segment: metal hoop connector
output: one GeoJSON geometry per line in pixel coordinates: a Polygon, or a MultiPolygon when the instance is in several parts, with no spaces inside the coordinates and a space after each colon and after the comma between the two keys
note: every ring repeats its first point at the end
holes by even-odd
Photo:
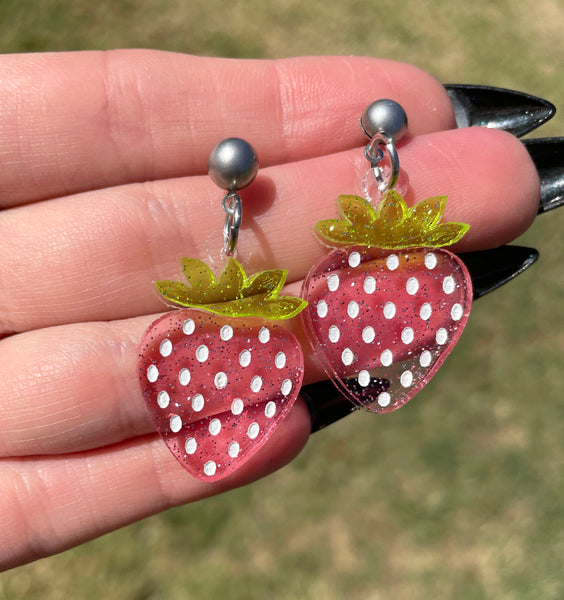
{"type": "Polygon", "coordinates": [[[370,162],[374,176],[377,182],[379,190],[383,193],[388,190],[393,188],[397,182],[399,174],[399,157],[395,145],[393,137],[384,132],[380,132],[375,134],[365,148],[364,153],[366,159],[370,162]],[[380,165],[381,162],[384,158],[384,147],[386,151],[390,162],[390,172],[387,177],[380,165]]]}
{"type": "Polygon", "coordinates": [[[231,256],[234,254],[237,242],[239,229],[241,225],[242,211],[242,205],[240,196],[235,192],[230,192],[222,199],[222,207],[226,214],[223,232],[224,244],[224,251],[227,256],[231,256]]]}

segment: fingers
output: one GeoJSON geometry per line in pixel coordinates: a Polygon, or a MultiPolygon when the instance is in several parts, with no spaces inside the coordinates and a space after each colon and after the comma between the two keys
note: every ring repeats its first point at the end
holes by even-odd
{"type": "MultiPolygon", "coordinates": [[[[13,209],[0,214],[0,265],[0,331],[7,333],[66,323],[97,320],[113,320],[160,311],[162,304],[152,287],[154,280],[178,277],[180,256],[207,259],[220,254],[223,214],[220,208],[221,192],[205,177],[192,177],[109,189],[13,209]]],[[[409,173],[412,189],[409,200],[447,194],[449,198],[445,219],[470,223],[472,229],[457,249],[472,250],[498,246],[516,237],[530,225],[538,207],[538,176],[523,146],[509,134],[475,128],[418,136],[404,145],[400,152],[401,166],[409,173]]],[[[362,193],[361,183],[367,164],[360,149],[265,169],[244,193],[244,214],[239,249],[249,273],[267,268],[290,268],[289,281],[301,280],[325,251],[311,233],[314,222],[334,215],[334,199],[341,193],[362,193]]]]}
{"type": "Polygon", "coordinates": [[[310,421],[304,403],[300,401],[258,454],[251,458],[239,471],[219,482],[210,484],[189,477],[159,438],[148,437],[94,451],[62,457],[44,457],[24,459],[4,459],[0,461],[0,477],[3,487],[0,497],[0,527],[3,533],[0,543],[0,569],[7,569],[63,550],[175,505],[195,501],[248,483],[276,470],[294,458],[304,445],[309,435],[310,421]]]}
{"type": "Polygon", "coordinates": [[[454,125],[453,109],[444,88],[428,74],[409,65],[370,58],[336,57],[315,57],[267,61],[237,61],[142,50],[103,52],[3,56],[0,70],[0,208],[127,183],[206,173],[208,152],[222,137],[242,136],[254,145],[264,166],[340,151],[359,145],[363,138],[357,123],[363,108],[375,99],[391,97],[403,104],[409,115],[412,135],[448,128],[454,125]]]}
{"type": "Polygon", "coordinates": [[[154,318],[152,316],[120,322],[106,323],[92,323],[45,329],[10,337],[0,342],[0,356],[3,364],[9,365],[0,392],[0,456],[22,456],[76,452],[112,444],[155,431],[142,399],[138,380],[137,349],[144,330],[154,318]]]}

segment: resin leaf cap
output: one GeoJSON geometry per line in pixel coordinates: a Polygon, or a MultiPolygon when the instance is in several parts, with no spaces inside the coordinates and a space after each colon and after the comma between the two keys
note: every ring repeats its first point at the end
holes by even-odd
{"type": "Polygon", "coordinates": [[[337,200],[339,219],[329,219],[318,222],[315,227],[317,235],[332,245],[358,245],[388,249],[398,249],[418,247],[432,247],[436,248],[451,245],[460,240],[469,229],[469,225],[455,222],[440,223],[446,204],[446,195],[426,199],[409,208],[401,195],[393,190],[386,191],[380,204],[376,210],[366,199],[352,195],[341,195],[337,200]]]}
{"type": "Polygon", "coordinates": [[[287,270],[269,270],[260,272],[248,277],[240,263],[235,258],[229,258],[217,280],[211,269],[200,259],[182,258],[183,273],[188,283],[166,280],[156,282],[156,286],[160,294],[168,301],[180,306],[197,308],[217,314],[232,317],[260,317],[272,320],[289,319],[303,310],[308,302],[299,298],[279,295],[287,276],[287,270]]]}

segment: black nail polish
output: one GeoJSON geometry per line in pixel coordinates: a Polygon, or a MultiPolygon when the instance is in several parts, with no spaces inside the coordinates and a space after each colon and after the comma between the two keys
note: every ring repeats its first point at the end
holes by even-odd
{"type": "Polygon", "coordinates": [[[472,280],[474,300],[483,296],[497,289],[517,277],[537,261],[539,254],[535,248],[507,245],[498,248],[474,252],[461,253],[457,256],[462,259],[469,271],[472,280]]]}
{"type": "Polygon", "coordinates": [[[555,137],[553,138],[543,138],[522,140],[525,147],[529,153],[538,171],[541,183],[539,214],[549,211],[564,204],[564,137],[555,137]]]}
{"type": "Polygon", "coordinates": [[[301,387],[300,395],[304,400],[310,413],[311,425],[311,434],[347,416],[358,409],[357,407],[341,394],[331,380],[326,380],[311,384],[301,387]]]}
{"type": "Polygon", "coordinates": [[[518,137],[522,136],[534,130],[553,117],[556,111],[555,107],[548,101],[528,94],[502,88],[475,85],[449,84],[444,86],[450,98],[454,108],[457,127],[479,126],[498,129],[507,131],[518,137]]]}
{"type": "MultiPolygon", "coordinates": [[[[507,245],[494,249],[474,252],[462,253],[458,255],[468,268],[472,281],[474,299],[482,297],[514,279],[535,263],[539,255],[537,249],[524,247],[507,245]]],[[[349,400],[344,397],[331,381],[327,380],[301,387],[301,394],[305,401],[311,417],[311,432],[313,433],[345,417],[357,409],[349,400]]],[[[374,380],[382,389],[386,389],[386,380],[374,380]]]]}

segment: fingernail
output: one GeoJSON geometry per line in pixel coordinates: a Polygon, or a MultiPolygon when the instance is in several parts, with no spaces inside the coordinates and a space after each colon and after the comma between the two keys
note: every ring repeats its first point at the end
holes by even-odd
{"type": "Polygon", "coordinates": [[[556,111],[555,107],[549,101],[528,94],[507,89],[487,86],[455,84],[448,84],[444,86],[454,107],[456,123],[458,128],[478,126],[504,130],[518,137],[522,136],[534,130],[553,117],[556,111]]]}
{"type": "Polygon", "coordinates": [[[552,210],[564,204],[564,137],[556,137],[552,138],[544,138],[523,140],[523,144],[529,153],[538,171],[541,183],[539,210],[539,214],[552,210]]]}
{"type": "Polygon", "coordinates": [[[310,414],[311,424],[311,434],[347,416],[358,409],[339,392],[331,380],[325,380],[312,384],[301,387],[300,395],[304,400],[310,414]]]}
{"type": "Polygon", "coordinates": [[[463,261],[468,269],[472,280],[474,300],[483,296],[497,289],[515,278],[526,270],[537,261],[539,254],[535,248],[507,245],[495,249],[464,253],[458,255],[463,261]]]}
{"type": "MultiPolygon", "coordinates": [[[[474,299],[482,297],[514,279],[535,263],[539,255],[537,249],[524,247],[507,245],[494,249],[474,252],[462,253],[458,255],[468,268],[473,284],[474,299]]],[[[302,386],[301,395],[307,405],[311,419],[311,432],[313,433],[347,416],[358,409],[349,400],[345,398],[330,380],[302,386]]]]}

